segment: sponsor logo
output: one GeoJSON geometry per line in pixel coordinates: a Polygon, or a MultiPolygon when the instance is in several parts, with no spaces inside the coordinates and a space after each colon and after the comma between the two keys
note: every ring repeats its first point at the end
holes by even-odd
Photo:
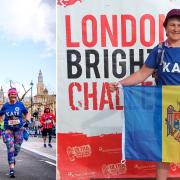
{"type": "Polygon", "coordinates": [[[68,6],[73,5],[77,2],[80,2],[81,4],[82,0],[58,0],[58,5],[64,6],[64,7],[68,6]]]}
{"type": "Polygon", "coordinates": [[[121,163],[107,164],[103,164],[102,167],[102,172],[104,176],[110,178],[108,177],[117,176],[123,174],[125,174],[127,170],[126,166],[126,162],[124,161],[119,162],[121,163]]]}
{"type": "Polygon", "coordinates": [[[68,146],[66,150],[68,156],[70,161],[75,161],[76,159],[90,157],[92,153],[91,147],[88,143],[87,145],[77,146],[72,147],[68,146]]]}
{"type": "MultiPolygon", "coordinates": [[[[167,136],[174,137],[174,139],[178,141],[179,143],[180,141],[180,109],[179,107],[179,111],[176,111],[172,105],[169,105],[167,109],[167,119],[166,117],[165,121],[167,128],[167,136]]],[[[177,103],[179,106],[180,108],[180,102],[177,102],[177,103]]]]}
{"type": "Polygon", "coordinates": [[[179,164],[171,163],[170,165],[170,169],[174,172],[180,170],[180,162],[179,164]]]}
{"type": "Polygon", "coordinates": [[[15,107],[15,111],[19,111],[21,109],[19,107],[15,107]]]}

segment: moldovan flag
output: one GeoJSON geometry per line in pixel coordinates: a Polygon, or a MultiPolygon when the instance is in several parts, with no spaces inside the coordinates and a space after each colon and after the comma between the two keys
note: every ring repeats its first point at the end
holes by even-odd
{"type": "Polygon", "coordinates": [[[124,112],[125,118],[123,132],[123,155],[124,159],[129,160],[143,160],[148,161],[167,162],[171,162],[180,163],[180,86],[164,86],[160,87],[154,86],[123,86],[124,96],[124,112]]]}

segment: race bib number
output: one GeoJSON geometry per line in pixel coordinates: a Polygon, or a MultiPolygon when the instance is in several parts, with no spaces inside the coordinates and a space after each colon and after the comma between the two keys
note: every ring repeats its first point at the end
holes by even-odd
{"type": "Polygon", "coordinates": [[[16,120],[8,120],[8,125],[13,126],[11,125],[16,125],[20,124],[20,120],[18,119],[16,120]]]}
{"type": "Polygon", "coordinates": [[[48,120],[46,120],[47,125],[48,124],[52,122],[49,118],[48,120]]]}

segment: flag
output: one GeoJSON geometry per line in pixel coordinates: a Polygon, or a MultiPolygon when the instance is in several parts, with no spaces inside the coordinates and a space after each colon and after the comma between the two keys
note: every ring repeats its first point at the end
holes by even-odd
{"type": "Polygon", "coordinates": [[[123,138],[123,155],[124,159],[129,160],[141,160],[148,161],[167,162],[171,162],[180,163],[180,86],[164,86],[160,87],[154,86],[123,86],[124,98],[124,119],[123,138]]]}

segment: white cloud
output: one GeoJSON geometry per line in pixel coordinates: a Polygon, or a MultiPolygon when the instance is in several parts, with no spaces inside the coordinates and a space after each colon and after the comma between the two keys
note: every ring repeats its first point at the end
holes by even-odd
{"type": "Polygon", "coordinates": [[[26,40],[31,40],[34,42],[41,42],[45,43],[46,47],[47,54],[48,54],[53,51],[55,52],[55,45],[56,47],[55,39],[56,41],[55,32],[55,24],[56,18],[55,16],[56,12],[55,5],[55,1],[49,0],[51,3],[46,0],[0,0],[0,27],[6,34],[6,38],[13,41],[26,40]]]}

